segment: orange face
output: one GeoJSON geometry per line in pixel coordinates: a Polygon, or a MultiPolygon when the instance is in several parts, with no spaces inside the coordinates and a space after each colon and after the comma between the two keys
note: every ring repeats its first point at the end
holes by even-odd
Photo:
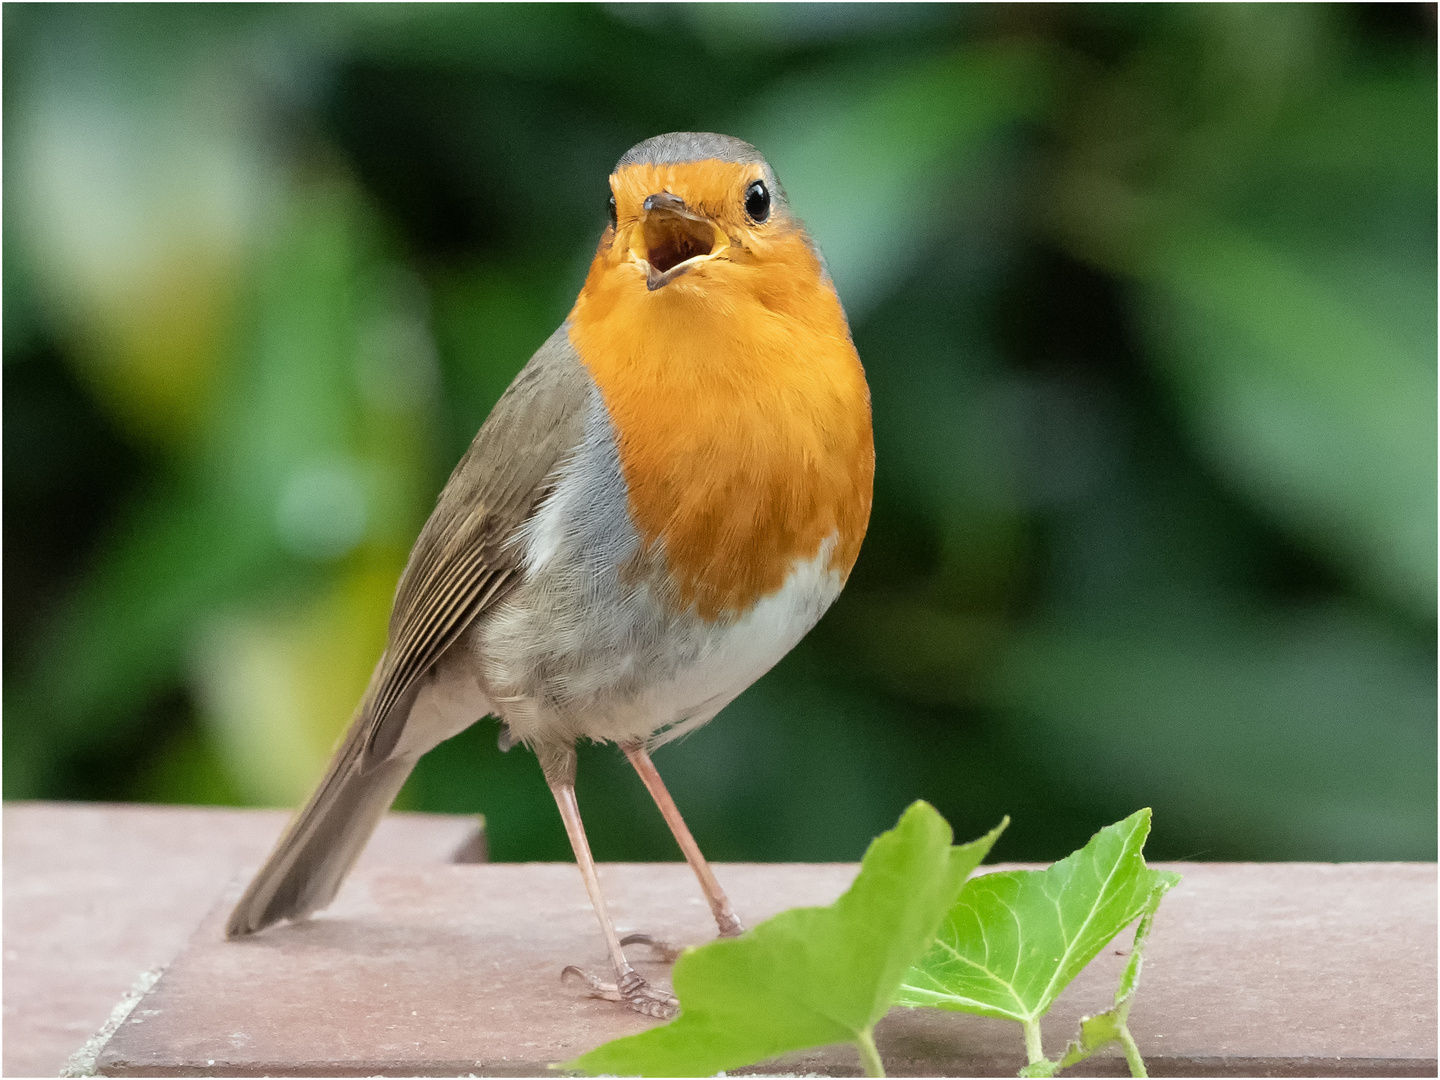
{"type": "Polygon", "coordinates": [[[762,212],[752,218],[745,207],[753,185],[767,185],[763,168],[757,164],[736,164],[711,160],[677,165],[634,165],[611,177],[616,223],[609,235],[608,266],[640,276],[651,292],[680,282],[681,277],[691,276],[678,292],[746,287],[764,266],[783,267],[795,256],[790,247],[807,247],[804,236],[782,208],[766,197],[762,212]]]}
{"type": "Polygon", "coordinates": [[[634,522],[649,550],[662,552],[677,587],[677,603],[711,619],[745,611],[757,599],[780,588],[798,559],[811,559],[831,537],[830,566],[844,578],[855,560],[868,520],[874,464],[868,390],[840,303],[804,231],[773,191],[765,215],[751,185],[766,182],[764,166],[709,160],[672,165],[634,164],[611,177],[616,224],[606,231],[570,320],[570,337],[605,399],[616,433],[634,522]]]}

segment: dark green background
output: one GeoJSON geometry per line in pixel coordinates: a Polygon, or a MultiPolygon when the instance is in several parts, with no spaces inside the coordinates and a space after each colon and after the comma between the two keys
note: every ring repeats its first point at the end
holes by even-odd
{"type": "MultiPolygon", "coordinates": [[[[313,780],[379,649],[390,590],[436,490],[500,391],[568,310],[605,219],[606,173],[630,144],[668,129],[717,130],[750,139],[766,153],[826,252],[872,385],[878,458],[874,520],[847,593],[805,643],[714,723],[657,756],[704,849],[716,859],[851,859],[915,797],[931,799],[965,837],[1013,815],[1000,858],[1051,859],[1143,804],[1155,807],[1155,858],[1434,859],[1436,851],[1436,67],[1434,6],[1122,6],[4,6],[4,796],[294,804],[313,780]]],[[[489,720],[424,759],[401,804],[487,814],[497,859],[568,858],[563,830],[529,753],[499,754],[489,720]]],[[[600,859],[675,858],[659,818],[613,747],[582,751],[580,799],[600,859]]]]}

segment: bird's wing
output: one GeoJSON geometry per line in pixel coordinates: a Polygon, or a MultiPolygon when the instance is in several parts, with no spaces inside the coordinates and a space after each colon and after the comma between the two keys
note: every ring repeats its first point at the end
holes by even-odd
{"type": "Polygon", "coordinates": [[[522,551],[511,540],[553,486],[557,468],[581,439],[585,403],[593,385],[569,339],[566,323],[543,344],[500,399],[450,477],[415,544],[397,589],[387,647],[366,695],[362,771],[386,760],[400,738],[409,710],[396,708],[416,679],[429,669],[480,614],[501,600],[520,580],[522,551]]]}

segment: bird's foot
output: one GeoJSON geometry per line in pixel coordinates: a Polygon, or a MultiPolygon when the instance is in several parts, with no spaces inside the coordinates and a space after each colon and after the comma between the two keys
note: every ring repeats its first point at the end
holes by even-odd
{"type": "Polygon", "coordinates": [[[591,996],[627,1004],[634,1011],[654,1018],[668,1020],[678,1015],[680,1004],[677,998],[669,992],[651,986],[646,980],[633,970],[626,971],[616,983],[607,983],[571,964],[562,971],[562,979],[572,975],[578,977],[589,986],[591,996]]]}
{"type": "Polygon", "coordinates": [[[734,938],[743,935],[746,929],[739,919],[732,914],[717,916],[718,936],[722,938],[734,938]]]}

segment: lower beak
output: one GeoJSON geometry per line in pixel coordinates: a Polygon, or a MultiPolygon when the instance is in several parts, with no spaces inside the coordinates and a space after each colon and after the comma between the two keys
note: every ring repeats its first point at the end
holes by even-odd
{"type": "Polygon", "coordinates": [[[646,197],[632,247],[637,260],[644,264],[647,274],[647,287],[651,291],[661,288],[699,263],[711,259],[728,247],[728,237],[711,220],[690,210],[681,199],[667,191],[646,197]]]}

